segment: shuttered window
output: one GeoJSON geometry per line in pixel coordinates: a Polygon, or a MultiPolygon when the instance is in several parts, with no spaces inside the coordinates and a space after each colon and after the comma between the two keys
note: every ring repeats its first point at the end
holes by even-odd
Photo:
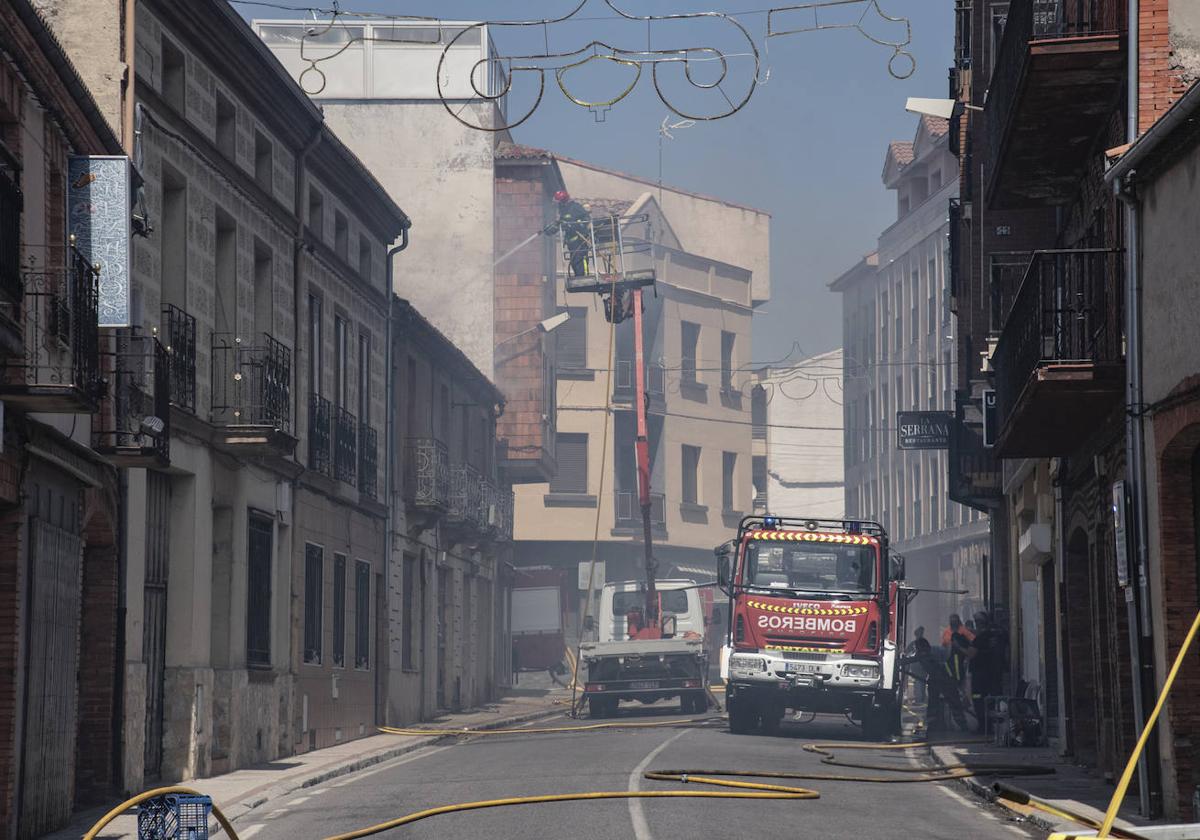
{"type": "Polygon", "coordinates": [[[723,391],[731,391],[733,387],[733,357],[736,334],[728,331],[721,331],[721,387],[723,391]]]}
{"type": "Polygon", "coordinates": [[[416,625],[418,604],[416,587],[417,579],[416,570],[417,560],[415,556],[407,553],[403,555],[403,597],[404,611],[402,629],[402,669],[407,670],[415,670],[417,658],[415,654],[416,625]]]}
{"type": "Polygon", "coordinates": [[[248,543],[248,600],[247,623],[247,660],[249,666],[270,666],[271,574],[273,530],[272,520],[264,516],[251,514],[249,518],[248,543]]]}
{"type": "Polygon", "coordinates": [[[565,309],[570,314],[570,319],[555,330],[557,359],[557,366],[563,370],[587,370],[587,333],[586,322],[588,310],[582,307],[565,309]]]}
{"type": "Polygon", "coordinates": [[[698,324],[682,321],[681,326],[681,379],[686,382],[697,382],[697,364],[700,329],[698,324]]]}
{"type": "Polygon", "coordinates": [[[732,452],[723,452],[722,467],[722,510],[727,511],[735,510],[734,486],[736,467],[737,454],[732,452]]]}
{"type": "Polygon", "coordinates": [[[550,488],[552,493],[571,493],[584,494],[588,492],[587,469],[587,452],[588,434],[559,432],[556,437],[556,449],[557,471],[550,488]]]}
{"type": "Polygon", "coordinates": [[[320,664],[322,655],[323,568],[323,547],[306,543],[305,558],[304,627],[304,662],[314,664],[320,664]]]}
{"type": "Polygon", "coordinates": [[[701,448],[682,444],[682,502],[686,504],[699,504],[698,491],[698,476],[701,448]]]}
{"type": "Polygon", "coordinates": [[[333,625],[332,658],[334,667],[344,667],[345,661],[346,579],[346,569],[347,557],[342,554],[334,554],[333,607],[333,625]]]}
{"type": "Polygon", "coordinates": [[[355,620],[355,667],[359,669],[369,669],[370,631],[370,564],[361,560],[356,562],[356,586],[355,591],[356,597],[355,620]]]}

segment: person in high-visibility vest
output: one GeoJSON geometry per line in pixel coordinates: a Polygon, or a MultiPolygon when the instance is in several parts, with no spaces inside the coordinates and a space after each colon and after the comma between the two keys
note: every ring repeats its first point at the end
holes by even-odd
{"type": "Polygon", "coordinates": [[[949,662],[942,662],[932,653],[932,648],[927,639],[921,637],[914,640],[914,654],[903,658],[901,663],[910,665],[908,673],[912,673],[911,666],[915,664],[921,666],[925,673],[928,699],[926,714],[926,731],[937,731],[944,726],[944,713],[948,709],[957,726],[964,731],[968,728],[961,691],[951,671],[949,662]]]}
{"type": "Polygon", "coordinates": [[[561,229],[564,236],[564,243],[569,256],[571,272],[573,277],[583,277],[590,273],[589,260],[591,248],[590,233],[591,215],[579,202],[572,199],[567,191],[559,190],[554,194],[554,199],[558,206],[558,221],[546,228],[546,232],[552,232],[556,229],[561,229]]]}

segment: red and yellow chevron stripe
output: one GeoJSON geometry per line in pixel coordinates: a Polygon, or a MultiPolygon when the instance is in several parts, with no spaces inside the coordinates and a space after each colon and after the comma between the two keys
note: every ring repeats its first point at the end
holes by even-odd
{"type": "Polygon", "coordinates": [[[838,652],[832,647],[815,647],[801,646],[779,645],[767,644],[764,648],[768,650],[787,652],[818,653],[825,653],[838,652]]]}
{"type": "Polygon", "coordinates": [[[826,607],[818,607],[813,605],[797,604],[775,604],[751,599],[747,599],[747,605],[764,611],[778,613],[798,615],[846,616],[867,614],[868,610],[866,606],[826,607]]]}
{"type": "Polygon", "coordinates": [[[877,539],[867,535],[822,533],[818,532],[783,530],[757,530],[748,532],[747,537],[752,539],[782,541],[795,541],[848,544],[855,545],[878,545],[877,539]]]}

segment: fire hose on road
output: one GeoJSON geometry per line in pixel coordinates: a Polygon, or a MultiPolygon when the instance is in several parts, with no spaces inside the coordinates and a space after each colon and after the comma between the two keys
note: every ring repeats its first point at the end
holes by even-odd
{"type": "MultiPolygon", "coordinates": [[[[944,782],[979,775],[1033,776],[1054,773],[1053,768],[1024,765],[951,765],[934,768],[916,766],[908,767],[839,760],[834,751],[849,750],[896,752],[929,748],[928,742],[905,743],[835,744],[825,743],[805,744],[802,749],[820,756],[823,765],[873,771],[869,774],[821,772],[797,773],[755,770],[687,769],[647,770],[642,776],[648,780],[720,788],[715,790],[600,791],[522,796],[450,804],[421,810],[381,823],[330,837],[324,840],[352,840],[375,835],[433,817],[476,810],[519,805],[551,804],[576,801],[630,799],[712,799],[807,800],[820,798],[820,792],[811,788],[738,779],[846,782],[881,784],[944,782]]],[[[414,729],[380,728],[390,734],[434,736],[530,735],[596,731],[606,729],[638,729],[696,725],[717,721],[719,716],[694,719],[642,722],[613,722],[587,725],[487,730],[459,729],[414,729]]],[[[85,834],[83,840],[94,840],[111,821],[139,803],[167,794],[198,794],[188,787],[165,787],[145,792],[113,808],[85,834]]],[[[213,816],[232,840],[239,840],[230,822],[214,803],[213,816]]]]}

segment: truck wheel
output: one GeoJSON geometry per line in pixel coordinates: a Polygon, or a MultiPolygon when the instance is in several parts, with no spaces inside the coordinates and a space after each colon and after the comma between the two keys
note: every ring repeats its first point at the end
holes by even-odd
{"type": "Polygon", "coordinates": [[[681,695],[680,699],[681,703],[681,712],[690,714],[702,714],[707,711],[707,695],[703,692],[689,692],[681,695]]]}
{"type": "Polygon", "coordinates": [[[589,697],[589,714],[592,719],[599,719],[608,717],[608,711],[609,705],[608,698],[600,697],[589,697]]]}
{"type": "Polygon", "coordinates": [[[867,740],[878,742],[886,741],[893,732],[894,723],[896,716],[892,704],[888,704],[880,707],[870,707],[864,710],[862,720],[863,735],[867,740]]]}
{"type": "Polygon", "coordinates": [[[605,712],[607,717],[616,717],[618,713],[620,698],[618,697],[610,697],[605,699],[607,700],[605,712]]]}
{"type": "Polygon", "coordinates": [[[761,715],[761,726],[762,734],[770,736],[775,736],[779,734],[781,723],[785,713],[785,708],[773,706],[768,706],[763,711],[761,715]]]}
{"type": "Polygon", "coordinates": [[[749,734],[757,728],[758,722],[758,714],[756,709],[745,701],[731,699],[727,701],[727,706],[730,732],[734,734],[749,734]]]}

